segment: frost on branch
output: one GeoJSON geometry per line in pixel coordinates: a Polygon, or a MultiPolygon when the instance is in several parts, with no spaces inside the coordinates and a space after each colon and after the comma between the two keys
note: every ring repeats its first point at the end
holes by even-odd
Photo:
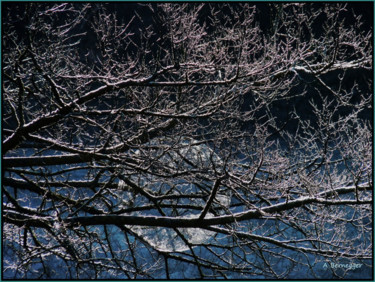
{"type": "Polygon", "coordinates": [[[198,279],[370,279],[372,267],[372,152],[373,148],[372,99],[372,3],[366,3],[93,3],[10,3],[4,3],[2,23],[3,51],[2,165],[3,277],[9,279],[198,279]],[[355,269],[344,265],[361,265],[355,269]]]}

